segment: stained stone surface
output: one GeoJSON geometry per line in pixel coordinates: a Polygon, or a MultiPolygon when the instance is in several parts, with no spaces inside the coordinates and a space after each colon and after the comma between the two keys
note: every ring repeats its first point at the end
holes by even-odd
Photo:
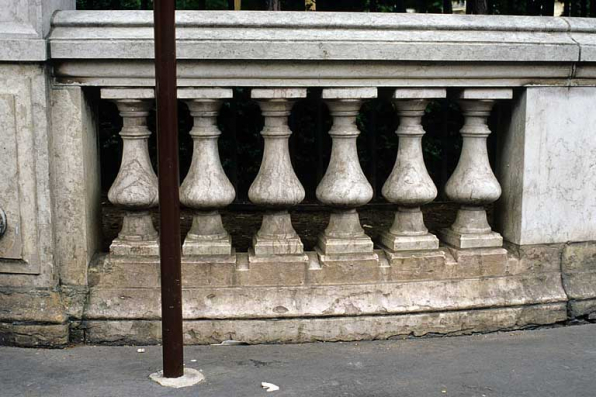
{"type": "Polygon", "coordinates": [[[596,171],[596,155],[596,142],[592,131],[596,121],[596,112],[592,111],[592,105],[596,99],[596,88],[588,87],[556,88],[552,87],[531,87],[521,93],[514,102],[512,120],[508,129],[500,132],[501,142],[498,176],[503,186],[503,197],[498,204],[498,224],[506,240],[521,245],[590,241],[596,240],[596,171]]]}
{"type": "MultiPolygon", "coordinates": [[[[243,341],[250,344],[269,343],[295,343],[373,340],[434,334],[439,335],[467,335],[478,333],[517,329],[557,323],[566,320],[566,304],[538,304],[532,306],[415,314],[391,316],[391,315],[335,317],[311,319],[243,320],[191,320],[184,323],[184,339],[186,344],[217,344],[229,339],[243,341]]],[[[129,320],[115,321],[99,321],[94,320],[86,322],[87,330],[87,343],[130,344],[157,344],[161,339],[161,323],[157,321],[129,320]]]]}
{"type": "Polygon", "coordinates": [[[578,243],[566,244],[563,249],[562,258],[563,283],[570,300],[570,308],[574,316],[583,317],[592,317],[596,316],[596,243],[592,242],[587,242],[583,243],[578,243]]]}

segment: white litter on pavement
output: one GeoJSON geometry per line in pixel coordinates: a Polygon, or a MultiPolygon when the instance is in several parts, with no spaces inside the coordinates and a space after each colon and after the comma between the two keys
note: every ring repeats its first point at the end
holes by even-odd
{"type": "Polygon", "coordinates": [[[261,385],[262,388],[265,388],[267,392],[272,392],[280,390],[280,389],[277,385],[271,384],[273,383],[262,382],[261,385]]]}
{"type": "Polygon", "coordinates": [[[218,344],[212,344],[212,346],[230,346],[247,345],[247,343],[245,342],[233,340],[225,340],[218,344]]]}
{"type": "Polygon", "coordinates": [[[139,348],[138,350],[137,348],[137,353],[145,353],[145,349],[143,348],[139,348]]]}

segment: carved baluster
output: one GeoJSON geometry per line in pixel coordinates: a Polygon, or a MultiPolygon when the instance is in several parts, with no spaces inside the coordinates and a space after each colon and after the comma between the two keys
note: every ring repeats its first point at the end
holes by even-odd
{"type": "Polygon", "coordinates": [[[421,124],[421,120],[430,98],[444,98],[447,90],[441,89],[397,89],[394,95],[394,103],[401,121],[397,133],[399,140],[399,146],[396,161],[392,172],[383,187],[382,194],[390,202],[398,205],[398,210],[395,215],[395,220],[390,230],[381,234],[380,238],[381,244],[391,251],[418,250],[430,250],[439,248],[439,241],[436,236],[430,234],[425,226],[420,206],[431,202],[437,197],[437,190],[427,171],[424,161],[422,147],[422,138],[425,132],[421,124]]]}
{"type": "Polygon", "coordinates": [[[218,148],[218,139],[221,133],[217,125],[217,116],[222,104],[222,99],[234,97],[231,89],[206,89],[179,89],[178,97],[185,100],[194,119],[194,125],[190,133],[193,140],[193,157],[189,172],[181,186],[180,191],[181,203],[187,207],[195,210],[191,229],[186,237],[183,247],[183,254],[188,256],[209,255],[232,255],[233,251],[230,236],[223,226],[221,216],[218,210],[232,203],[235,197],[235,190],[225,173],[220,160],[218,148]]]}
{"type": "Polygon", "coordinates": [[[148,149],[148,139],[152,132],[147,127],[147,117],[153,105],[154,94],[153,89],[126,89],[101,89],[101,98],[115,101],[123,120],[123,127],[120,133],[123,141],[122,159],[119,172],[108,193],[108,200],[116,206],[126,210],[122,228],[117,239],[113,241],[110,247],[110,252],[115,255],[148,255],[155,256],[159,255],[157,238],[158,234],[154,228],[149,210],[158,205],[158,181],[150,161],[148,149]]]}
{"type": "Polygon", "coordinates": [[[288,126],[288,117],[295,99],[306,97],[306,89],[253,89],[252,98],[257,100],[265,120],[265,125],[261,134],[264,139],[264,149],[262,162],[258,175],[249,190],[249,198],[252,202],[265,208],[266,212],[263,217],[261,228],[253,239],[253,256],[289,255],[299,255],[301,260],[306,260],[301,240],[293,228],[288,208],[298,204],[305,198],[305,192],[293,169],[289,152],[288,141],[292,132],[288,126]]]}
{"type": "Polygon", "coordinates": [[[356,124],[356,118],[364,99],[376,98],[377,94],[377,88],[339,88],[323,90],[323,98],[329,107],[333,121],[333,125],[329,133],[332,138],[332,149],[330,161],[327,170],[316,191],[316,196],[321,202],[334,208],[327,228],[318,240],[318,250],[325,255],[364,253],[373,253],[373,242],[365,233],[361,226],[356,208],[365,205],[373,198],[373,190],[362,170],[358,157],[356,139],[360,133],[356,124]]]}
{"type": "Polygon", "coordinates": [[[454,223],[450,228],[442,230],[440,234],[442,240],[455,247],[460,248],[502,247],[502,238],[500,234],[492,231],[488,223],[485,205],[495,202],[501,196],[501,188],[490,166],[487,149],[487,138],[491,132],[487,125],[487,120],[496,99],[512,99],[512,89],[466,89],[461,92],[459,102],[465,118],[465,123],[461,131],[463,138],[463,146],[459,161],[455,171],[446,184],[445,190],[447,197],[461,205],[454,223]]]}

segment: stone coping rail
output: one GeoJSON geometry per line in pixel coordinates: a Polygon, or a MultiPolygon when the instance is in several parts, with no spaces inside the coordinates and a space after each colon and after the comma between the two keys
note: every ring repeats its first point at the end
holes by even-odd
{"type": "MultiPolygon", "coordinates": [[[[538,17],[345,13],[253,12],[203,11],[179,11],[177,15],[179,72],[180,86],[378,86],[510,86],[547,85],[566,86],[595,84],[596,70],[590,63],[596,59],[596,21],[587,19],[538,17]]],[[[154,84],[151,61],[154,57],[152,15],[150,11],[59,11],[54,16],[49,45],[58,84],[108,86],[150,86],[154,84]]]]}

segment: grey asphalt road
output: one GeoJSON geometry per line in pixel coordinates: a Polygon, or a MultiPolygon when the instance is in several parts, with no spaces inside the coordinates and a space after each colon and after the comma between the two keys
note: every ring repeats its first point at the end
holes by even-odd
{"type": "Polygon", "coordinates": [[[61,397],[164,396],[237,397],[246,396],[356,396],[360,397],[409,396],[469,396],[480,397],[511,396],[596,397],[596,324],[586,325],[474,336],[349,343],[325,343],[298,345],[224,346],[187,347],[185,351],[186,366],[201,370],[206,377],[206,382],[187,389],[166,389],[149,380],[147,375],[161,368],[160,346],[147,347],[145,353],[137,353],[138,347],[99,347],[83,346],[60,350],[0,348],[0,397],[26,396],[61,397]],[[271,382],[281,387],[280,391],[268,393],[260,387],[261,382],[271,382]]]}

